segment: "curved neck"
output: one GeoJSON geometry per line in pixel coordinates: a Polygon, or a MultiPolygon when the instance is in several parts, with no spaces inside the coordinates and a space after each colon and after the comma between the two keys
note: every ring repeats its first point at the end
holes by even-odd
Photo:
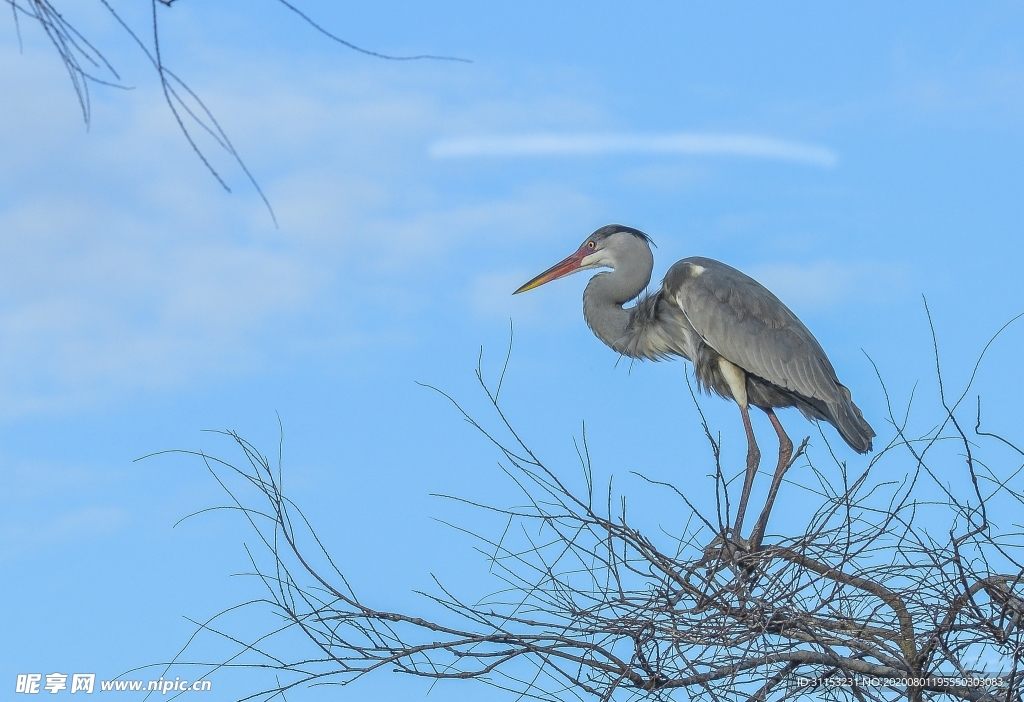
{"type": "Polygon", "coordinates": [[[626,354],[630,341],[627,332],[631,318],[631,310],[623,309],[623,304],[637,297],[649,284],[653,267],[653,257],[647,248],[647,256],[629,257],[611,271],[594,275],[586,287],[583,297],[585,320],[596,336],[607,345],[621,354],[626,354]]]}

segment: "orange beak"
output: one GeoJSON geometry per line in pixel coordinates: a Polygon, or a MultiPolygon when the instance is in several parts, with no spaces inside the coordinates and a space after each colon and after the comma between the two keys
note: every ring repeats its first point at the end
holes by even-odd
{"type": "Polygon", "coordinates": [[[579,270],[582,264],[582,259],[592,252],[584,245],[568,257],[529,281],[512,293],[516,294],[533,289],[553,280],[566,276],[579,270]]]}

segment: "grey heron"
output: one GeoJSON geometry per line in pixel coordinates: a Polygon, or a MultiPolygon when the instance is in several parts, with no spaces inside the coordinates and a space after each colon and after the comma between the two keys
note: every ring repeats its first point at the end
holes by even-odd
{"type": "Polygon", "coordinates": [[[751,404],[766,413],[779,438],[779,460],[765,507],[750,539],[756,549],[760,543],[771,507],[793,453],[793,445],[773,409],[795,407],[809,420],[823,420],[834,426],[848,445],[860,454],[871,450],[874,432],[852,400],[850,391],[839,382],[834,368],[817,340],[795,314],[763,285],[739,271],[712,258],[692,257],[678,261],[667,271],[660,291],[645,293],[654,268],[650,237],[635,228],[614,224],[596,229],[574,253],[520,287],[514,295],[578,271],[609,268],[591,277],[583,296],[584,319],[597,337],[620,355],[657,361],[679,355],[691,361],[699,388],[738,403],[748,445],[745,478],[732,535],[738,538],[760,457],[749,414],[751,404]]]}

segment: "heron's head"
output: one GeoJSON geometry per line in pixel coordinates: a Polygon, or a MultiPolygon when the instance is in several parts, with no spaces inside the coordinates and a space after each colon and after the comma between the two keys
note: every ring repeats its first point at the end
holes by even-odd
{"type": "Polygon", "coordinates": [[[642,231],[622,225],[613,224],[601,227],[591,234],[574,253],[517,289],[513,294],[517,294],[537,287],[551,281],[579,271],[604,267],[614,269],[631,255],[646,253],[646,257],[651,258],[650,244],[654,242],[642,231]]]}

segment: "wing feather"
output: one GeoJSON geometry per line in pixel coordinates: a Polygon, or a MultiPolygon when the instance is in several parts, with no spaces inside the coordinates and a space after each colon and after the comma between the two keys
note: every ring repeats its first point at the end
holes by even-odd
{"type": "Polygon", "coordinates": [[[695,257],[681,260],[671,268],[665,278],[665,290],[703,340],[723,357],[747,371],[789,391],[827,402],[842,402],[843,398],[835,371],[820,345],[807,328],[785,304],[758,282],[734,268],[712,259],[695,257]]]}

